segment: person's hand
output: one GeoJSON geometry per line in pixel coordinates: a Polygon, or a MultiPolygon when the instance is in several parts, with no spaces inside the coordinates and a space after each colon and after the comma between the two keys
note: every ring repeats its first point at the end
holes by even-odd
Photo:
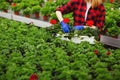
{"type": "Polygon", "coordinates": [[[75,26],[74,25],[73,30],[80,30],[84,29],[84,26],[80,25],[82,26],[75,26]]]}
{"type": "Polygon", "coordinates": [[[70,32],[70,26],[62,21],[61,20],[60,24],[64,33],[66,33],[70,32]]]}

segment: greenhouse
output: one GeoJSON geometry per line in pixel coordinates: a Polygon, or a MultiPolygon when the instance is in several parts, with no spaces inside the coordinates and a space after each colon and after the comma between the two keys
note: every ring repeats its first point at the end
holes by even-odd
{"type": "Polygon", "coordinates": [[[0,80],[120,80],[120,0],[0,0],[0,80]],[[97,14],[100,9],[100,5],[94,7],[92,4],[95,1],[101,2],[101,5],[104,6],[105,12],[105,18],[97,14]],[[75,21],[82,22],[82,19],[85,19],[86,23],[84,25],[76,26],[74,25],[75,21]],[[87,9],[84,11],[84,7],[82,3],[87,2],[91,2],[91,5],[86,3],[87,9]],[[98,25],[97,22],[101,24],[104,23],[103,27],[95,27],[98,25]],[[98,16],[100,20],[104,20],[101,22],[94,18],[98,16]],[[95,22],[88,19],[95,19],[95,22]],[[77,8],[78,4],[81,4],[81,6],[77,8]],[[85,15],[85,17],[79,17],[82,15],[85,15]],[[69,9],[70,10],[74,11],[69,13],[69,9]],[[95,14],[91,11],[96,11],[95,14]],[[71,9],[67,6],[71,6],[71,9]],[[76,10],[80,8],[80,11],[76,10]],[[80,15],[77,13],[82,13],[80,15]],[[82,14],[83,11],[85,14],[82,14]],[[64,15],[61,13],[65,13],[64,15]],[[63,10],[62,8],[63,5],[63,10]],[[67,11],[68,8],[68,13],[67,11]]]}

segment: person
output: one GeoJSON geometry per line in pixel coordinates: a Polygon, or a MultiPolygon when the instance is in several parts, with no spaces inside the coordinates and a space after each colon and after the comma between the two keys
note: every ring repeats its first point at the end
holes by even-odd
{"type": "Polygon", "coordinates": [[[63,21],[63,14],[67,14],[68,13],[73,12],[74,21],[74,25],[73,29],[76,30],[81,30],[86,28],[89,26],[86,26],[86,24],[88,21],[92,21],[93,23],[93,25],[89,28],[99,28],[97,29],[102,30],[103,25],[104,27],[105,19],[105,10],[102,0],[71,0],[66,4],[64,5],[57,8],[56,7],[56,12],[55,12],[57,17],[60,22],[60,24],[62,28],[63,32],[67,33],[70,32],[70,26],[66,23],[63,21]]]}

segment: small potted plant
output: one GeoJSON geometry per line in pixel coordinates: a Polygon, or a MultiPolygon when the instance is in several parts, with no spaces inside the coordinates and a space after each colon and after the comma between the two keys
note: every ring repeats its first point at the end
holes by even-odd
{"type": "Polygon", "coordinates": [[[43,16],[43,20],[48,20],[49,16],[56,11],[56,7],[57,7],[55,3],[53,2],[48,2],[44,4],[44,5],[41,9],[41,13],[43,16]]]}
{"type": "Polygon", "coordinates": [[[23,9],[24,9],[28,7],[28,4],[24,3],[26,2],[23,2],[19,3],[19,4],[22,10],[23,9]]]}
{"type": "Polygon", "coordinates": [[[49,8],[47,6],[43,6],[45,7],[42,7],[40,11],[41,13],[42,16],[43,14],[43,20],[46,21],[48,20],[49,14],[49,8]]]}
{"type": "Polygon", "coordinates": [[[21,7],[19,3],[18,4],[14,3],[12,3],[11,7],[14,12],[15,15],[19,15],[19,11],[21,10],[21,7]]]}
{"type": "Polygon", "coordinates": [[[23,11],[23,15],[25,15],[25,17],[30,18],[31,10],[31,8],[29,7],[25,8],[23,11]]]}
{"type": "Polygon", "coordinates": [[[39,18],[40,16],[39,11],[40,13],[40,8],[42,8],[38,5],[32,7],[32,12],[35,16],[35,18],[39,18]]]}
{"type": "Polygon", "coordinates": [[[1,2],[0,5],[1,5],[0,8],[2,11],[7,12],[8,12],[9,7],[9,3],[7,2],[1,2]]]}

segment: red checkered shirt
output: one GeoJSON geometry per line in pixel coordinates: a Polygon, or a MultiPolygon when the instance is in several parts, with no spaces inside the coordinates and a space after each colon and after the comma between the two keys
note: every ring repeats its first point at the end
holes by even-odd
{"type": "Polygon", "coordinates": [[[90,20],[91,22],[91,19],[94,23],[94,26],[96,26],[101,30],[104,25],[105,21],[105,9],[103,5],[104,4],[101,4],[98,6],[94,8],[90,7],[90,9],[89,9],[86,21],[85,20],[85,14],[87,6],[87,2],[86,4],[85,0],[71,0],[65,5],[61,6],[55,10],[60,11],[63,13],[61,14],[66,14],[72,12],[73,12],[74,20],[74,24],[75,26],[82,25],[86,25],[86,22],[90,20]]]}

